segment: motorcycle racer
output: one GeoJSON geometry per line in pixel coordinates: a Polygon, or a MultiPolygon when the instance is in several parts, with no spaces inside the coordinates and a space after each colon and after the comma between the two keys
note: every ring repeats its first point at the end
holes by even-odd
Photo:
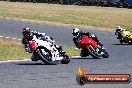
{"type": "Polygon", "coordinates": [[[79,37],[85,35],[91,38],[96,41],[97,41],[100,46],[103,46],[103,44],[101,44],[97,37],[97,36],[94,35],[89,32],[84,32],[79,30],[79,28],[74,28],[72,31],[73,37],[74,35],[73,39],[74,43],[78,49],[77,45],[79,41],[79,37]]]}
{"type": "MultiPolygon", "coordinates": [[[[34,31],[30,31],[32,30],[28,27],[24,28],[23,27],[22,32],[23,36],[22,41],[23,46],[24,44],[25,51],[30,53],[31,52],[28,46],[30,40],[31,41],[32,40],[34,35],[38,38],[43,40],[46,41],[47,41],[53,44],[54,46],[55,44],[55,46],[58,50],[60,53],[62,51],[62,47],[57,45],[56,44],[52,37],[46,36],[45,33],[41,33],[34,31]]],[[[30,58],[34,61],[35,58],[34,58],[30,58]]],[[[31,56],[33,57],[33,55],[31,56]]]]}
{"type": "Polygon", "coordinates": [[[121,26],[117,26],[116,29],[115,35],[117,36],[117,39],[121,39],[122,37],[121,32],[126,31],[127,31],[127,29],[123,29],[121,26]]]}
{"type": "Polygon", "coordinates": [[[100,58],[102,56],[104,58],[108,58],[108,56],[109,56],[107,51],[106,50],[103,46],[103,44],[101,44],[98,38],[96,38],[98,37],[94,35],[89,32],[85,32],[81,31],[77,28],[74,28],[72,32],[73,35],[73,37],[74,35],[73,40],[77,48],[81,49],[80,55],[81,57],[85,57],[90,55],[94,57],[95,58],[100,58]],[[91,47],[93,48],[89,48],[89,46],[91,47]],[[96,47],[93,47],[94,46],[96,47]]]}

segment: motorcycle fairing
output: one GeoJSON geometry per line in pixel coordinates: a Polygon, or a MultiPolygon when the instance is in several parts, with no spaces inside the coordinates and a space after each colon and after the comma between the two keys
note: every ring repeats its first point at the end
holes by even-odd
{"type": "MultiPolygon", "coordinates": [[[[85,47],[85,46],[90,44],[91,45],[95,48],[98,48],[98,46],[97,42],[88,37],[84,35],[83,37],[82,35],[82,38],[79,42],[78,47],[80,48],[85,47]]],[[[90,47],[89,45],[88,47],[90,47]]]]}

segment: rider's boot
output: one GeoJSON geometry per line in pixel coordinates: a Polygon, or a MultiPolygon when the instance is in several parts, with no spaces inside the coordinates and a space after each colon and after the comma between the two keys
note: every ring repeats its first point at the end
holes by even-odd
{"type": "Polygon", "coordinates": [[[62,52],[62,46],[58,46],[56,47],[59,52],[62,52]]]}
{"type": "Polygon", "coordinates": [[[60,54],[61,54],[65,53],[62,48],[62,46],[57,46],[56,44],[56,47],[60,54]]]}
{"type": "Polygon", "coordinates": [[[31,59],[31,60],[37,62],[35,61],[39,61],[35,58],[34,54],[32,54],[31,59]]]}

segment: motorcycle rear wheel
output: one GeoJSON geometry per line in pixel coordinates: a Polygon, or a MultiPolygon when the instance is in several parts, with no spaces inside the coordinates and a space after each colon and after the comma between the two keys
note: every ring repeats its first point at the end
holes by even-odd
{"type": "Polygon", "coordinates": [[[36,51],[41,60],[46,64],[51,65],[55,65],[58,64],[54,61],[49,60],[52,58],[52,55],[49,50],[43,47],[38,49],[36,50],[38,51],[36,51]],[[42,51],[40,50],[43,49],[44,49],[47,54],[48,55],[44,55],[42,51]]]}
{"type": "Polygon", "coordinates": [[[87,49],[89,53],[93,58],[100,59],[100,55],[98,54],[97,53],[93,46],[91,45],[90,44],[91,48],[87,48],[87,49]]]}
{"type": "Polygon", "coordinates": [[[81,50],[80,56],[82,57],[86,57],[90,55],[85,51],[87,50],[81,50]]]}
{"type": "Polygon", "coordinates": [[[123,44],[123,40],[120,40],[120,44],[123,44]]]}

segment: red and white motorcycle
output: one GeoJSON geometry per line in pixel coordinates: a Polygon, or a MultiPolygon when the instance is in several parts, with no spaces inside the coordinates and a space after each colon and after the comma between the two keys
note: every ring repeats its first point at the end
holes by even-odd
{"type": "Polygon", "coordinates": [[[33,54],[32,58],[35,58],[35,61],[41,60],[46,64],[57,64],[57,62],[61,62],[63,64],[68,64],[70,62],[70,58],[69,57],[66,53],[67,52],[59,52],[55,46],[51,43],[47,41],[45,41],[41,39],[39,39],[34,35],[32,40],[30,41],[29,42],[29,46],[30,50],[33,54]]]}

